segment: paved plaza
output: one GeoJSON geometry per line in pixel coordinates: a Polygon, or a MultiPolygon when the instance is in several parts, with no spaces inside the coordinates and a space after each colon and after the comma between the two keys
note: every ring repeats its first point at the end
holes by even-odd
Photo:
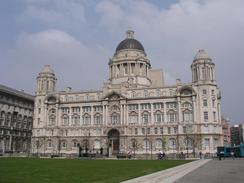
{"type": "Polygon", "coordinates": [[[222,160],[220,161],[216,159],[211,161],[207,163],[195,170],[181,178],[176,181],[175,183],[243,183],[244,181],[244,159],[238,159],[232,160],[234,159],[228,159],[222,160]]]}
{"type": "Polygon", "coordinates": [[[144,176],[133,179],[123,182],[124,183],[180,183],[244,183],[244,159],[227,159],[219,161],[218,159],[213,160],[207,159],[205,160],[199,160],[179,166],[144,176]]]}

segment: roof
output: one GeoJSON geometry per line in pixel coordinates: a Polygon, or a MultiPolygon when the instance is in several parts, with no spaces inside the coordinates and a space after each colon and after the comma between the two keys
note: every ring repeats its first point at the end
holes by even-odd
{"type": "Polygon", "coordinates": [[[194,60],[204,59],[208,59],[211,60],[210,56],[208,54],[204,49],[200,49],[196,55],[195,54],[194,60]]]}
{"type": "Polygon", "coordinates": [[[7,94],[13,95],[17,97],[23,98],[34,102],[34,96],[21,91],[19,91],[15,89],[5,86],[0,84],[0,92],[9,93],[7,94]]]}
{"type": "Polygon", "coordinates": [[[144,48],[141,43],[137,40],[132,38],[128,38],[120,42],[116,49],[116,53],[117,52],[121,50],[130,49],[134,49],[139,50],[144,52],[144,48]]]}

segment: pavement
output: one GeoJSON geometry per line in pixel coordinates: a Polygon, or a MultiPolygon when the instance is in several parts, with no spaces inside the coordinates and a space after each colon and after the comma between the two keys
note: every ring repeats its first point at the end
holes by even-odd
{"type": "Polygon", "coordinates": [[[198,160],[185,164],[175,167],[161,171],[147,175],[140,177],[132,179],[122,182],[123,183],[170,183],[174,182],[187,174],[200,167],[212,160],[206,159],[204,160],[198,160]]]}
{"type": "Polygon", "coordinates": [[[224,158],[226,159],[220,161],[216,159],[211,161],[207,163],[195,170],[184,176],[176,181],[174,182],[177,183],[244,183],[244,159],[242,158],[234,159],[230,158],[228,159],[224,158]]]}

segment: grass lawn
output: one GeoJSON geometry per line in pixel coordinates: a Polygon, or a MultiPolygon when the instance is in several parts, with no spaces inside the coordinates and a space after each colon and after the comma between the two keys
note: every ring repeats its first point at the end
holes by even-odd
{"type": "Polygon", "coordinates": [[[189,162],[185,160],[146,160],[148,161],[142,160],[89,160],[67,159],[49,159],[27,158],[0,158],[0,183],[91,183],[115,183],[154,172],[172,167],[183,164],[189,162]]]}

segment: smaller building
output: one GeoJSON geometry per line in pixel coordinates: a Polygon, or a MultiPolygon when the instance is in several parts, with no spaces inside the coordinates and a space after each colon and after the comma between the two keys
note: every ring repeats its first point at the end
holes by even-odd
{"type": "Polygon", "coordinates": [[[234,125],[234,126],[230,128],[231,138],[231,145],[234,146],[241,144],[240,143],[240,134],[239,125],[234,125]]]}
{"type": "Polygon", "coordinates": [[[240,139],[240,143],[244,143],[244,122],[241,124],[239,124],[239,129],[240,139]]]}
{"type": "Polygon", "coordinates": [[[30,148],[32,131],[33,121],[34,97],[24,92],[20,91],[7,87],[3,85],[0,85],[0,154],[11,153],[29,153],[30,148]]]}
{"type": "Polygon", "coordinates": [[[223,145],[225,146],[229,146],[231,144],[230,131],[230,123],[229,119],[227,119],[222,116],[221,120],[222,124],[223,140],[223,145]]]}

